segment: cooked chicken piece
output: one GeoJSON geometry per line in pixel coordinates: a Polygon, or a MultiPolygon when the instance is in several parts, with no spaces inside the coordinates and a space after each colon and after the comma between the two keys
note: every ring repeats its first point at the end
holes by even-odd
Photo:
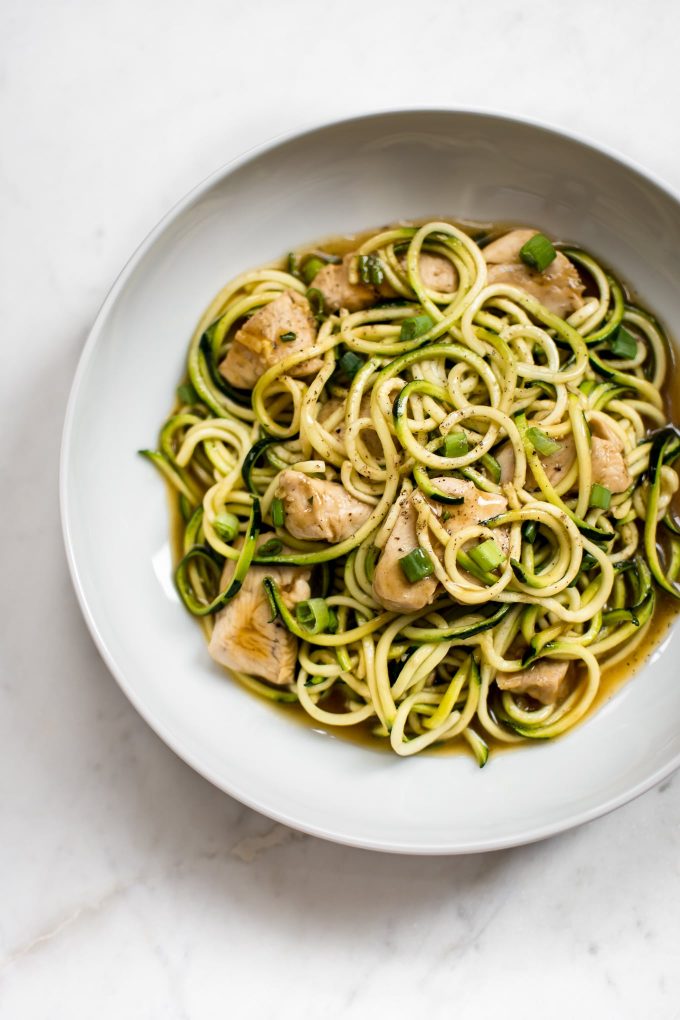
{"type": "Polygon", "coordinates": [[[330,311],[336,311],[342,308],[350,312],[354,312],[370,306],[377,300],[377,292],[375,287],[365,284],[360,281],[354,283],[350,282],[350,269],[356,261],[355,253],[346,254],[340,264],[329,264],[323,267],[312,280],[311,286],[320,290],[323,295],[326,309],[330,311]]]}
{"type": "Polygon", "coordinates": [[[353,535],[371,514],[373,507],[350,494],[341,484],[311,477],[295,470],[285,470],[280,474],[276,495],[283,500],[286,529],[294,536],[301,539],[325,541],[331,543],[341,542],[353,535]]]}
{"type": "Polygon", "coordinates": [[[530,268],[521,261],[519,253],[524,244],[539,231],[531,229],[512,231],[488,245],[483,251],[488,267],[488,282],[508,284],[523,289],[556,315],[564,318],[583,304],[582,296],[584,285],[576,269],[564,254],[558,252],[554,260],[541,272],[530,268]]]}
{"type": "MultiPolygon", "coordinates": [[[[226,357],[219,366],[220,373],[234,386],[248,389],[253,387],[263,373],[283,358],[311,347],[315,343],[317,332],[316,323],[307,298],[291,290],[282,294],[253,314],[237,332],[226,357]],[[287,341],[281,340],[281,335],[290,332],[295,333],[295,339],[287,341]]],[[[312,358],[290,369],[290,376],[303,377],[318,372],[324,362],[319,358],[312,358]]]]}
{"type": "Polygon", "coordinates": [[[515,468],[515,459],[513,446],[510,442],[506,442],[499,450],[494,450],[493,455],[497,461],[501,470],[500,483],[503,485],[512,481],[515,468]]]}
{"type": "MultiPolygon", "coordinates": [[[[540,458],[543,467],[551,485],[555,486],[559,484],[572,467],[576,458],[576,450],[574,440],[570,434],[562,439],[556,440],[559,444],[559,449],[553,453],[540,458]]],[[[530,478],[533,482],[533,474],[530,478]]],[[[529,470],[527,474],[529,480],[529,470]]]]}
{"type": "Polygon", "coordinates": [[[624,444],[621,439],[619,433],[609,422],[605,417],[599,414],[590,419],[588,423],[592,435],[602,439],[610,441],[619,451],[624,451],[624,444]]]}
{"type": "MultiPolygon", "coordinates": [[[[402,494],[399,499],[399,513],[376,566],[373,582],[373,595],[386,609],[396,612],[409,612],[421,609],[433,602],[439,583],[434,575],[413,583],[409,582],[403,573],[399,560],[418,546],[416,527],[417,511],[411,500],[410,494],[402,494]]],[[[433,485],[452,496],[463,496],[464,503],[457,505],[447,505],[431,500],[427,502],[440,517],[446,509],[448,517],[443,526],[452,535],[460,529],[483,522],[507,509],[506,497],[481,491],[472,482],[448,477],[437,477],[432,479],[433,485]]],[[[496,533],[498,544],[505,552],[508,547],[509,537],[507,529],[499,528],[496,533]]]]}
{"type": "MultiPolygon", "coordinates": [[[[345,428],[344,413],[345,401],[336,397],[332,397],[321,406],[316,419],[323,425],[333,416],[342,409],[342,415],[332,430],[332,434],[340,441],[344,440],[345,428]]],[[[374,429],[364,428],[360,434],[370,454],[378,459],[382,456],[383,450],[382,445],[374,429]]],[[[370,395],[365,395],[362,399],[360,406],[360,417],[370,418],[370,395]]]]}
{"type": "MultiPolygon", "coordinates": [[[[231,669],[253,675],[278,685],[288,684],[294,682],[297,653],[297,640],[279,620],[271,621],[271,609],[262,582],[266,576],[271,576],[279,587],[284,602],[290,610],[296,603],[310,598],[310,570],[302,567],[272,565],[250,566],[240,592],[216,615],[215,624],[209,645],[209,653],[215,661],[231,669]]],[[[234,571],[234,561],[226,562],[221,581],[221,590],[226,590],[234,571]]],[[[270,533],[260,536],[258,546],[274,536],[270,533]]]]}
{"type": "Polygon", "coordinates": [[[591,448],[592,475],[593,481],[606,487],[614,494],[623,492],[633,483],[624,457],[620,443],[593,436],[591,448]]]}
{"type": "MultiPolygon", "coordinates": [[[[594,435],[591,441],[592,482],[602,484],[613,493],[623,492],[633,483],[622,451],[622,446],[617,436],[615,440],[601,438],[594,435]]],[[[560,441],[560,449],[540,460],[551,485],[557,486],[571,469],[576,458],[576,450],[573,438],[569,435],[560,441]]],[[[506,443],[495,455],[501,468],[501,484],[512,481],[514,469],[514,452],[510,444],[506,443]]],[[[535,481],[531,470],[527,468],[526,487],[530,490],[535,487],[535,481]]],[[[579,485],[576,480],[574,490],[579,485]]]]}
{"type": "MultiPolygon", "coordinates": [[[[369,307],[381,299],[396,297],[396,293],[387,280],[377,287],[360,282],[350,283],[350,272],[356,260],[356,253],[345,255],[341,264],[327,265],[316,274],[311,285],[322,292],[326,307],[329,311],[336,311],[343,308],[351,313],[369,307]]],[[[419,266],[422,282],[427,289],[447,293],[455,290],[458,282],[457,272],[449,259],[436,253],[422,252],[419,259],[419,266]]],[[[402,265],[405,270],[405,259],[402,265]]]]}
{"type": "MultiPolygon", "coordinates": [[[[549,480],[553,485],[557,484],[563,476],[564,471],[569,469],[573,463],[575,456],[575,448],[570,436],[563,441],[561,449],[554,454],[541,459],[549,480]]],[[[494,451],[494,455],[501,469],[500,484],[506,484],[512,482],[515,468],[515,459],[514,450],[511,443],[507,442],[498,450],[494,451]]],[[[527,467],[525,486],[529,491],[537,486],[531,469],[527,467]]]]}
{"type": "MultiPolygon", "coordinates": [[[[458,275],[454,266],[450,260],[444,256],[434,253],[422,252],[419,259],[419,269],[422,282],[425,288],[443,293],[449,293],[455,291],[458,285],[458,275]]],[[[405,270],[405,259],[403,263],[405,270]]]]}
{"type": "Polygon", "coordinates": [[[392,530],[383,549],[375,569],[372,586],[374,597],[385,609],[400,613],[406,613],[422,609],[433,601],[439,582],[434,575],[412,583],[407,580],[400,566],[400,560],[419,545],[416,530],[417,512],[410,499],[410,494],[402,492],[398,500],[399,512],[392,530]]]}
{"type": "Polygon", "coordinates": [[[553,659],[540,659],[528,668],[517,672],[497,672],[496,681],[499,688],[518,694],[525,694],[545,705],[563,700],[570,691],[572,684],[572,674],[569,662],[553,659]]]}

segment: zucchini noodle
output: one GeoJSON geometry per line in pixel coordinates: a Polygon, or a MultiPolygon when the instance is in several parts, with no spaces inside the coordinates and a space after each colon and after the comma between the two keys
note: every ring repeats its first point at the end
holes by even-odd
{"type": "Polygon", "coordinates": [[[599,693],[603,668],[626,658],[651,627],[659,592],[680,600],[680,524],[675,515],[680,433],[668,420],[662,391],[670,365],[670,345],[658,320],[630,299],[624,286],[589,253],[550,241],[544,234],[435,221],[416,226],[402,224],[344,243],[292,253],[284,261],[239,275],[216,296],[196,326],[176,407],[161,429],[158,449],[141,451],[165,476],[183,529],[174,579],[184,606],[200,620],[213,655],[237,682],[267,699],[298,705],[317,725],[362,729],[403,757],[445,744],[461,743],[484,766],[491,741],[508,745],[560,736],[585,717],[599,693]]]}

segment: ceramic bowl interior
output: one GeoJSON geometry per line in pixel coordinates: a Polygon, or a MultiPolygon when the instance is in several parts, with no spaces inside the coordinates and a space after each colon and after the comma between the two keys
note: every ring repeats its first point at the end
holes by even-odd
{"type": "Polygon", "coordinates": [[[333,737],[295,721],[230,681],[209,659],[200,630],[180,605],[172,585],[166,497],[156,473],[135,451],[153,445],[181,375],[188,340],[198,316],[221,285],[232,276],[309,241],[408,218],[450,217],[531,223],[588,248],[629,282],[667,325],[680,316],[680,205],[666,189],[627,163],[588,144],[535,125],[478,113],[412,111],[371,116],[331,125],[275,144],[224,169],[190,194],[147,239],[118,279],[92,330],[75,381],[65,429],[62,469],[62,502],[66,543],[76,589],[91,631],[118,682],[147,721],[179,755],[225,791],[272,817],[321,836],[362,846],[413,853],[445,853],[489,849],[533,840],[601,814],[652,785],[680,763],[680,686],[677,682],[678,628],[671,630],[649,663],[586,723],[560,740],[497,755],[481,772],[467,755],[434,755],[405,760],[333,737]]]}

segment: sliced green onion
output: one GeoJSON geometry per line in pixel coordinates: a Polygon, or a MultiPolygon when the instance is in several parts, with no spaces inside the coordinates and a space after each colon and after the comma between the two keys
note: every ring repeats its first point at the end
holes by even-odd
{"type": "Polygon", "coordinates": [[[364,359],[352,351],[346,351],[339,360],[339,365],[341,369],[349,378],[353,378],[364,364],[364,359]]]}
{"type": "Polygon", "coordinates": [[[317,257],[313,256],[305,261],[300,272],[305,283],[310,284],[319,271],[324,268],[325,264],[324,261],[317,257]]]}
{"type": "Polygon", "coordinates": [[[333,615],[326,601],[322,598],[312,598],[296,604],[295,613],[298,624],[311,634],[321,633],[329,629],[333,615]]]}
{"type": "Polygon", "coordinates": [[[536,539],[538,532],[538,522],[534,520],[525,521],[522,527],[522,537],[528,544],[533,545],[536,539]]]}
{"type": "Polygon", "coordinates": [[[307,290],[305,295],[310,305],[315,318],[320,319],[325,313],[325,300],[322,291],[317,288],[313,287],[307,290]]]}
{"type": "Polygon", "coordinates": [[[598,483],[594,483],[591,488],[589,504],[592,507],[607,510],[610,506],[612,494],[608,488],[598,483]]]}
{"type": "Polygon", "coordinates": [[[272,501],[270,509],[272,521],[275,527],[283,527],[285,519],[284,505],[282,499],[276,496],[272,501]]]}
{"type": "Polygon", "coordinates": [[[434,574],[434,567],[431,559],[427,552],[420,547],[418,547],[399,559],[400,566],[405,576],[410,583],[416,583],[434,574]]]}
{"type": "Polygon", "coordinates": [[[555,259],[557,253],[550,240],[543,233],[537,233],[524,244],[520,250],[520,259],[527,265],[541,272],[545,270],[550,263],[555,259]]]}
{"type": "Polygon", "coordinates": [[[277,555],[283,550],[283,544],[279,539],[273,538],[261,545],[258,549],[258,554],[267,556],[268,555],[277,555]]]}
{"type": "Polygon", "coordinates": [[[469,555],[476,565],[483,571],[493,571],[505,561],[505,556],[497,544],[494,539],[489,539],[469,550],[469,555]]]}
{"type": "Polygon", "coordinates": [[[493,455],[489,453],[483,455],[480,459],[481,464],[487,471],[491,477],[492,481],[496,484],[500,483],[501,475],[501,467],[499,463],[493,455]]]}
{"type": "Polygon", "coordinates": [[[286,263],[288,274],[298,277],[300,276],[298,261],[297,256],[294,252],[289,252],[287,258],[287,263],[286,263]]]}
{"type": "Polygon", "coordinates": [[[624,326],[620,326],[614,335],[613,339],[610,344],[610,349],[612,353],[621,358],[627,360],[633,359],[637,355],[638,347],[637,340],[624,326]]]}
{"type": "Polygon", "coordinates": [[[279,339],[283,342],[291,342],[296,340],[297,334],[292,331],[289,331],[279,334],[279,339]]]}
{"type": "Polygon", "coordinates": [[[445,436],[443,449],[445,457],[455,458],[463,456],[469,452],[469,444],[467,435],[462,431],[460,432],[449,433],[445,436]]]}
{"type": "Polygon", "coordinates": [[[212,523],[213,528],[220,539],[226,542],[231,542],[235,538],[239,531],[239,520],[237,516],[231,512],[223,511],[216,516],[212,523]]]}
{"type": "Polygon", "coordinates": [[[314,676],[308,678],[305,682],[305,687],[309,687],[318,685],[324,682],[328,678],[321,676],[314,676]]]}
{"type": "Polygon", "coordinates": [[[384,271],[380,259],[376,256],[372,254],[360,255],[357,260],[358,273],[360,278],[363,283],[375,286],[379,286],[384,281],[384,271]]]}
{"type": "Polygon", "coordinates": [[[529,427],[526,432],[527,437],[538,453],[543,456],[548,456],[557,452],[560,448],[560,444],[551,438],[542,430],[536,427],[529,427]]]}
{"type": "Polygon", "coordinates": [[[400,340],[411,340],[419,337],[425,334],[433,327],[434,323],[429,315],[424,314],[407,318],[402,321],[399,337],[400,340]]]}
{"type": "Polygon", "coordinates": [[[199,397],[193,385],[189,382],[186,382],[177,387],[177,396],[181,404],[185,404],[190,405],[199,402],[199,397]]]}

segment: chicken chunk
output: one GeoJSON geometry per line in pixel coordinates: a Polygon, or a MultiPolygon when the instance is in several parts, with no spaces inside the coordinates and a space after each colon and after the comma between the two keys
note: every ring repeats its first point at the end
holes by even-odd
{"type": "Polygon", "coordinates": [[[601,484],[615,494],[623,492],[632,484],[632,479],[620,446],[608,439],[603,439],[593,436],[591,450],[592,474],[593,482],[601,484]]]}
{"type": "MultiPolygon", "coordinates": [[[[427,289],[443,293],[450,293],[456,291],[458,284],[458,274],[452,262],[444,256],[435,253],[421,252],[419,259],[419,270],[422,283],[427,289]]],[[[405,269],[405,259],[403,265],[405,269]]]]}
{"type": "Polygon", "coordinates": [[[553,313],[564,318],[583,305],[582,297],[584,285],[575,267],[564,254],[558,252],[555,258],[542,272],[532,269],[521,261],[519,253],[524,244],[538,232],[532,229],[512,231],[488,245],[483,252],[488,268],[488,282],[508,284],[523,289],[553,313]]]}
{"type": "MultiPolygon", "coordinates": [[[[351,313],[369,307],[381,299],[388,299],[396,296],[396,292],[386,280],[377,287],[359,281],[355,283],[350,282],[350,273],[356,260],[356,253],[350,253],[344,257],[341,264],[327,265],[317,273],[312,282],[312,286],[320,290],[324,297],[326,308],[330,311],[336,311],[343,308],[351,313]]],[[[458,284],[458,276],[454,266],[449,259],[436,253],[422,252],[419,259],[419,268],[423,284],[428,289],[445,293],[454,292],[458,284]]],[[[405,260],[401,262],[405,271],[405,260]]]]}
{"type": "Polygon", "coordinates": [[[551,485],[555,486],[559,484],[572,467],[576,459],[576,447],[573,439],[570,435],[558,441],[560,448],[553,453],[540,458],[543,467],[551,485]]]}
{"type": "Polygon", "coordinates": [[[284,470],[279,477],[277,495],[283,502],[285,517],[285,526],[291,535],[301,539],[325,541],[331,543],[341,542],[353,535],[371,514],[373,507],[350,494],[341,484],[311,477],[295,470],[284,470]]]}
{"type": "Polygon", "coordinates": [[[500,689],[514,693],[527,695],[545,705],[563,700],[569,692],[572,685],[572,676],[569,662],[553,659],[540,659],[528,668],[515,672],[497,672],[496,683],[500,689]]]}
{"type": "Polygon", "coordinates": [[[342,308],[350,312],[354,312],[371,306],[377,299],[377,292],[375,287],[361,282],[351,283],[350,278],[350,271],[352,266],[356,261],[356,256],[353,252],[345,255],[341,263],[325,265],[313,278],[311,286],[320,290],[324,298],[325,306],[328,311],[337,311],[342,308]]]}
{"type": "MultiPolygon", "coordinates": [[[[631,485],[632,481],[619,439],[606,439],[593,435],[591,443],[592,482],[602,484],[613,493],[621,493],[631,485]]],[[[561,448],[554,453],[540,459],[550,484],[556,487],[571,469],[576,459],[576,449],[573,439],[570,435],[559,441],[561,448]]],[[[514,469],[514,452],[510,444],[506,443],[495,455],[501,468],[501,483],[506,484],[512,480],[514,469]]],[[[525,486],[530,490],[536,486],[533,474],[528,467],[525,486]]],[[[572,488],[578,488],[578,479],[572,488]]]]}
{"type": "MultiPolygon", "coordinates": [[[[413,583],[409,582],[401,569],[400,560],[418,546],[416,527],[417,513],[410,494],[402,493],[399,499],[399,512],[394,526],[388,538],[376,567],[373,582],[373,594],[377,601],[387,609],[395,612],[410,612],[422,609],[433,601],[440,582],[434,575],[413,583]]],[[[437,477],[432,480],[434,485],[452,496],[463,496],[464,502],[458,505],[445,505],[429,499],[429,504],[440,517],[446,508],[448,515],[443,527],[451,534],[455,534],[458,530],[489,519],[504,511],[507,507],[507,501],[504,496],[484,492],[468,481],[446,477],[437,477]]],[[[508,530],[500,527],[496,533],[498,544],[506,552],[508,545],[508,530]]]]}
{"type": "MultiPolygon", "coordinates": [[[[265,371],[287,356],[307,349],[315,343],[317,332],[316,323],[307,298],[290,289],[255,312],[237,332],[227,355],[218,368],[231,385],[243,388],[252,388],[265,371]],[[295,334],[294,340],[284,341],[280,335],[291,332],[295,334]]],[[[292,368],[289,373],[295,377],[304,377],[318,372],[323,363],[320,358],[312,358],[292,368]]]]}
{"type": "Polygon", "coordinates": [[[418,541],[416,529],[417,512],[410,499],[410,494],[402,492],[398,500],[399,510],[394,526],[384,547],[375,569],[372,587],[374,597],[386,609],[394,612],[405,613],[422,609],[433,601],[439,582],[434,575],[412,583],[408,582],[400,566],[400,559],[418,546],[418,541]]]}
{"type": "MultiPolygon", "coordinates": [[[[283,601],[289,609],[310,597],[310,570],[302,567],[271,565],[251,566],[238,594],[217,613],[208,651],[215,661],[231,669],[256,676],[276,685],[284,685],[294,682],[297,656],[297,640],[279,620],[271,621],[271,609],[262,583],[265,576],[271,576],[280,588],[283,601]]],[[[221,580],[221,590],[226,590],[234,571],[234,563],[227,560],[221,580]]],[[[260,536],[258,546],[273,537],[272,533],[260,536]]]]}

